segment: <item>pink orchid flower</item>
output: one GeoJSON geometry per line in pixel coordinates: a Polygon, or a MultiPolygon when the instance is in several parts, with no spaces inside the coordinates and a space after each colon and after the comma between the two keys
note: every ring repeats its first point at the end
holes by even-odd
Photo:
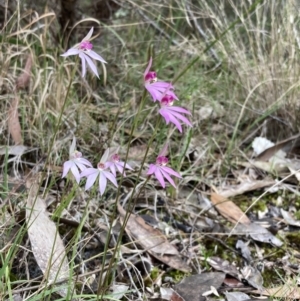
{"type": "MultiPolygon", "coordinates": [[[[133,169],[129,164],[128,164],[120,160],[120,156],[118,154],[118,148],[115,150],[110,150],[110,154],[109,158],[107,162],[109,167],[112,174],[116,177],[116,171],[119,171],[119,173],[123,174],[124,169],[134,170],[133,169]]],[[[126,176],[125,173],[124,171],[124,176],[126,176]]]]}
{"type": "Polygon", "coordinates": [[[175,106],[173,106],[174,98],[173,96],[168,93],[162,98],[160,103],[161,107],[159,111],[159,112],[165,120],[166,124],[173,123],[182,134],[182,127],[180,121],[189,126],[192,127],[191,123],[183,114],[191,115],[191,113],[187,110],[181,107],[175,106]]]}
{"type": "Polygon", "coordinates": [[[172,168],[166,166],[168,162],[168,158],[165,156],[167,151],[167,146],[169,145],[165,145],[165,146],[156,159],[156,163],[154,164],[150,164],[147,174],[149,176],[154,174],[156,178],[164,189],[166,185],[165,180],[165,179],[175,188],[177,187],[176,186],[171,176],[174,176],[178,178],[181,178],[180,174],[172,169],[172,168]]]}
{"type": "Polygon", "coordinates": [[[107,149],[103,155],[100,161],[97,165],[97,168],[88,168],[83,171],[80,175],[81,178],[86,177],[87,178],[85,188],[85,190],[88,190],[93,186],[97,179],[99,180],[99,189],[101,196],[104,194],[107,184],[107,179],[111,182],[117,187],[118,187],[117,180],[116,182],[116,177],[108,170],[110,165],[106,162],[109,156],[109,149],[107,149]]]}
{"type": "Polygon", "coordinates": [[[167,82],[159,81],[157,79],[157,75],[155,71],[150,71],[150,69],[152,65],[152,59],[151,57],[148,65],[144,73],[144,85],[152,97],[153,101],[160,101],[167,90],[170,95],[172,95],[174,99],[178,99],[174,92],[173,93],[174,88],[172,84],[167,82]]]}
{"type": "Polygon", "coordinates": [[[66,177],[70,170],[78,184],[79,184],[80,180],[80,176],[79,169],[83,171],[88,168],[86,167],[90,167],[93,165],[86,159],[82,158],[82,153],[76,150],[76,138],[74,137],[71,145],[69,151],[69,159],[71,159],[63,163],[63,171],[62,178],[66,177]]]}
{"type": "Polygon", "coordinates": [[[87,63],[92,72],[99,78],[99,76],[96,65],[95,64],[92,59],[97,60],[103,63],[107,63],[106,62],[102,57],[92,50],[93,46],[93,45],[90,41],[90,39],[93,33],[93,27],[92,27],[89,32],[83,40],[78,44],[68,50],[68,51],[61,55],[62,56],[66,57],[67,56],[75,55],[79,55],[82,65],[82,77],[84,77],[86,73],[86,63],[87,63]]]}

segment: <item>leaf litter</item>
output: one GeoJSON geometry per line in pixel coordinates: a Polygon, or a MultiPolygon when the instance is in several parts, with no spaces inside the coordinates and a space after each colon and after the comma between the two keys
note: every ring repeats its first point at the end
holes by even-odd
{"type": "MultiPolygon", "coordinates": [[[[121,249],[123,261],[129,256],[140,257],[140,253],[148,254],[151,258],[146,260],[134,260],[131,264],[134,269],[143,272],[141,266],[147,265],[146,277],[152,277],[153,270],[157,265],[166,274],[166,278],[153,279],[154,283],[160,287],[159,295],[165,300],[188,300],[195,297],[187,294],[190,290],[194,280],[190,277],[197,276],[198,283],[205,283],[195,292],[201,301],[208,297],[213,299],[219,294],[223,294],[232,289],[246,289],[253,294],[262,295],[275,294],[273,290],[264,287],[264,275],[264,271],[257,268],[257,261],[265,255],[258,255],[264,247],[262,244],[280,249],[283,244],[282,238],[261,225],[256,217],[252,215],[252,210],[242,210],[235,198],[240,195],[248,195],[272,187],[277,181],[270,179],[258,180],[254,171],[246,168],[250,177],[241,177],[232,184],[212,187],[212,193],[197,192],[193,190],[181,191],[178,199],[167,205],[168,198],[163,194],[142,196],[134,208],[137,212],[131,213],[125,228],[129,241],[138,247],[133,249],[122,244],[121,249]],[[184,281],[178,282],[174,276],[167,276],[169,270],[173,270],[184,274],[184,281]],[[234,256],[227,261],[221,258],[225,253],[216,251],[221,246],[234,256]],[[203,250],[210,247],[214,255],[204,256],[203,250]],[[169,291],[163,289],[169,282],[173,283],[173,290],[169,291]],[[138,214],[139,206],[147,210],[147,214],[138,214]],[[158,207],[164,210],[163,214],[158,214],[158,207]],[[200,262],[200,269],[195,263],[195,259],[200,262]],[[234,243],[228,242],[234,237],[234,243]],[[216,276],[221,275],[216,283],[216,276]],[[197,274],[189,277],[189,273],[197,274]],[[219,274],[213,271],[221,271],[219,274]]],[[[26,215],[27,221],[30,226],[28,232],[35,258],[44,275],[49,275],[48,280],[52,282],[67,279],[69,272],[65,249],[55,225],[49,218],[43,198],[37,196],[34,208],[32,201],[38,193],[36,184],[34,185],[35,192],[29,193],[26,215]],[[47,230],[53,228],[49,237],[49,245],[55,246],[53,250],[58,249],[53,254],[62,265],[57,265],[55,260],[50,263],[51,268],[49,269],[50,256],[41,253],[39,242],[36,237],[43,237],[43,224],[47,225],[47,230]],[[53,236],[59,243],[55,245],[53,236]]],[[[109,226],[99,219],[96,229],[89,221],[83,226],[83,230],[87,235],[100,240],[104,245],[109,226]]],[[[275,219],[281,225],[297,227],[299,223],[291,211],[280,210],[270,219],[275,219]]],[[[130,281],[125,284],[115,284],[111,288],[118,298],[122,298],[130,292],[130,281]]],[[[73,227],[77,227],[79,222],[72,221],[72,213],[66,211],[68,218],[61,218],[60,222],[73,227]]],[[[127,212],[120,204],[118,208],[120,216],[121,227],[127,212]]],[[[130,269],[126,268],[118,270],[119,279],[123,281],[130,269]],[[123,272],[125,277],[120,277],[123,272]]],[[[278,286],[277,296],[285,291],[286,287],[278,286]]],[[[288,295],[297,297],[297,290],[289,290],[288,295]]],[[[157,294],[150,285],[148,295],[157,294]]],[[[119,230],[114,226],[113,235],[117,238],[119,230]]],[[[90,285],[93,290],[98,283],[95,275],[95,282],[90,285]]],[[[58,289],[62,296],[66,295],[66,289],[58,289]]],[[[269,206],[263,216],[268,215],[271,211],[269,206]]],[[[283,190],[285,186],[280,185],[277,191],[283,190]]],[[[228,295],[227,299],[241,297],[228,295]]],[[[12,147],[12,152],[20,154],[19,149],[15,152],[12,147]]],[[[88,257],[95,253],[88,251],[88,257]]],[[[82,209],[86,203],[81,203],[82,209]]]]}
{"type": "MultiPolygon", "coordinates": [[[[70,274],[70,272],[64,244],[53,221],[49,217],[46,208],[45,200],[39,196],[39,183],[37,179],[29,179],[26,185],[30,187],[27,202],[26,215],[26,219],[28,231],[28,235],[31,243],[32,251],[39,267],[43,273],[47,284],[54,284],[59,281],[67,279],[70,274]]],[[[61,296],[66,297],[68,293],[68,288],[61,288],[57,291],[61,296]]],[[[74,290],[73,283],[70,283],[69,289],[72,294],[74,290]]]]}
{"type": "MultiPolygon", "coordinates": [[[[144,250],[148,252],[157,259],[170,266],[171,267],[184,272],[190,272],[191,270],[189,266],[182,260],[179,252],[175,246],[170,243],[161,231],[147,224],[142,218],[138,216],[133,214],[129,214],[129,217],[125,226],[125,229],[128,235],[133,238],[135,242],[142,246],[144,250]]],[[[118,208],[121,218],[122,224],[126,215],[126,211],[118,204],[118,208]]]]}

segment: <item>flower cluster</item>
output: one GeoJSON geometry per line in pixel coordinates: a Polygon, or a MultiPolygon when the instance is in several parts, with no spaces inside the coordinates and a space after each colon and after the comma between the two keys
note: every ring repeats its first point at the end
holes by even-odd
{"type": "Polygon", "coordinates": [[[151,176],[150,175],[154,174],[157,179],[160,183],[163,188],[165,188],[166,184],[164,179],[165,179],[175,188],[177,187],[176,186],[172,178],[171,179],[171,175],[177,177],[177,178],[181,178],[180,174],[172,169],[172,168],[166,166],[168,162],[168,158],[166,157],[167,149],[167,145],[165,145],[165,146],[156,159],[156,160],[155,164],[150,164],[147,174],[147,175],[151,176]]]}
{"type": "Polygon", "coordinates": [[[103,63],[107,63],[106,62],[102,57],[92,50],[93,46],[93,45],[90,41],[91,38],[93,33],[93,27],[92,27],[89,32],[81,42],[68,50],[68,51],[61,55],[65,57],[73,55],[77,55],[80,57],[82,65],[82,77],[84,77],[86,73],[86,63],[94,74],[99,78],[99,76],[96,65],[95,64],[92,59],[97,60],[103,63]]]}
{"type": "MultiPolygon", "coordinates": [[[[182,134],[182,123],[192,128],[192,124],[189,120],[185,115],[190,116],[191,114],[187,109],[177,106],[173,106],[174,101],[178,101],[178,98],[174,91],[174,87],[171,83],[157,80],[157,73],[154,71],[150,71],[152,64],[152,58],[150,58],[148,65],[144,73],[144,85],[146,89],[150,94],[154,102],[158,101],[160,106],[159,113],[165,120],[167,125],[172,122],[182,134]]],[[[165,146],[156,159],[155,164],[151,164],[147,173],[149,176],[154,174],[157,179],[163,188],[165,188],[165,178],[172,186],[176,187],[174,182],[171,176],[174,176],[180,178],[180,174],[175,171],[169,167],[167,167],[168,160],[166,156],[167,150],[167,144],[165,146]]]]}
{"type": "MultiPolygon", "coordinates": [[[[82,153],[76,150],[76,139],[74,138],[70,148],[69,160],[64,163],[62,177],[66,177],[70,172],[74,177],[79,185],[81,178],[86,178],[85,190],[89,190],[98,180],[99,191],[102,196],[104,194],[108,180],[115,186],[118,186],[116,178],[118,172],[125,176],[125,169],[133,170],[130,165],[120,160],[118,150],[107,149],[104,153],[95,169],[88,160],[82,157],[82,153]]],[[[171,123],[175,125],[179,132],[182,133],[182,124],[192,127],[192,124],[188,118],[191,114],[188,110],[179,106],[173,106],[175,101],[179,101],[172,83],[158,80],[156,72],[151,70],[152,64],[152,59],[151,57],[143,76],[144,80],[144,86],[149,93],[153,101],[158,103],[160,107],[158,112],[164,118],[167,125],[171,123]]],[[[93,73],[99,78],[99,76],[94,59],[106,64],[106,62],[100,55],[93,51],[93,45],[91,39],[93,32],[93,27],[81,42],[70,49],[61,56],[65,57],[73,55],[78,55],[81,60],[82,68],[82,78],[86,75],[87,65],[93,73]]],[[[147,173],[148,177],[154,175],[164,189],[168,181],[174,188],[176,186],[172,177],[181,178],[180,174],[167,166],[168,162],[168,158],[166,157],[168,145],[166,144],[156,159],[155,163],[149,165],[147,173]]]]}
{"type": "Polygon", "coordinates": [[[170,83],[162,81],[158,81],[157,77],[157,73],[154,71],[150,71],[152,64],[152,59],[151,57],[149,63],[144,73],[144,85],[147,90],[150,94],[154,102],[159,101],[161,108],[159,111],[160,115],[166,120],[166,124],[173,123],[181,133],[182,129],[180,122],[181,121],[188,126],[192,127],[191,122],[182,114],[191,115],[189,111],[183,108],[176,106],[173,107],[174,100],[179,100],[174,91],[174,86],[170,83]]]}
{"type": "Polygon", "coordinates": [[[69,172],[73,175],[75,179],[78,184],[82,178],[86,177],[86,181],[85,190],[89,190],[94,184],[98,180],[100,194],[103,195],[105,191],[107,184],[107,179],[114,185],[118,187],[116,176],[116,170],[122,174],[125,174],[124,170],[126,169],[133,170],[130,165],[124,162],[120,161],[120,158],[116,151],[113,151],[109,149],[106,150],[101,158],[99,163],[97,164],[97,168],[93,168],[91,163],[86,159],[82,158],[82,154],[76,150],[76,140],[74,136],[70,149],[69,160],[64,163],[63,169],[63,173],[62,177],[66,177],[69,172]]]}

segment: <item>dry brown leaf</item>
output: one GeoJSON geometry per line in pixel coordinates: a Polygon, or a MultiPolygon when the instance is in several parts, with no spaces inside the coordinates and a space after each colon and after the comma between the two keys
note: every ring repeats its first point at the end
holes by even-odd
{"type": "MultiPolygon", "coordinates": [[[[138,145],[130,147],[129,155],[129,159],[132,160],[134,160],[140,162],[142,161],[145,155],[147,149],[147,145],[146,144],[144,145],[138,145]]],[[[154,149],[152,148],[150,148],[148,152],[148,156],[150,156],[154,153],[154,149]]]]}
{"type": "Polygon", "coordinates": [[[272,245],[273,246],[281,247],[283,245],[282,241],[272,234],[270,231],[263,227],[258,224],[254,223],[246,224],[239,223],[234,226],[230,233],[236,235],[249,235],[253,240],[258,241],[264,243],[268,243],[272,245]]]}
{"type": "MultiPolygon", "coordinates": [[[[190,272],[189,266],[182,260],[178,251],[175,246],[169,243],[166,237],[162,233],[159,229],[155,229],[151,226],[145,223],[145,221],[140,217],[134,214],[131,214],[127,222],[125,229],[128,235],[132,237],[148,252],[157,259],[174,268],[180,270],[184,272],[190,272]]],[[[126,211],[118,203],[118,209],[121,216],[121,221],[124,222],[126,211]]]]}
{"type": "Polygon", "coordinates": [[[231,222],[234,223],[238,222],[244,224],[250,224],[251,222],[249,219],[241,209],[231,201],[221,195],[216,193],[212,193],[211,196],[211,200],[214,205],[221,215],[223,216],[231,222]]]}
{"type": "Polygon", "coordinates": [[[258,290],[252,291],[252,293],[256,293],[261,295],[270,296],[278,298],[291,299],[293,300],[300,299],[300,288],[294,283],[286,283],[283,285],[278,287],[268,288],[263,289],[262,291],[258,290]]]}
{"type": "Polygon", "coordinates": [[[274,162],[256,161],[250,162],[252,163],[247,162],[245,163],[241,163],[241,165],[247,167],[251,168],[255,167],[270,173],[275,173],[277,174],[288,170],[288,166],[290,163],[288,159],[286,159],[279,162],[277,161],[275,165],[274,162]]]}
{"type": "MultiPolygon", "coordinates": [[[[143,245],[143,247],[159,254],[178,255],[179,253],[175,247],[169,243],[167,239],[162,233],[159,229],[155,229],[150,225],[146,224],[146,222],[140,217],[136,215],[131,214],[128,221],[126,225],[126,229],[129,235],[133,237],[137,240],[139,244],[143,245]]],[[[120,214],[123,219],[127,213],[119,204],[118,209],[120,214]]]]}
{"type": "MultiPolygon", "coordinates": [[[[24,143],[23,142],[21,131],[21,128],[19,120],[18,108],[19,104],[19,98],[17,94],[15,92],[15,96],[11,104],[10,108],[8,112],[8,129],[16,145],[24,143]]],[[[25,68],[23,72],[18,78],[16,82],[16,92],[17,90],[26,88],[29,84],[30,78],[30,73],[32,66],[32,59],[31,55],[29,55],[26,62],[25,68]]]]}
{"type": "MultiPolygon", "coordinates": [[[[43,199],[38,196],[39,185],[36,182],[31,185],[27,201],[26,216],[27,225],[28,229],[28,233],[32,248],[32,250],[38,265],[42,271],[47,281],[53,283],[69,277],[69,267],[63,242],[59,235],[56,227],[53,221],[48,216],[46,210],[46,206],[43,199]]],[[[64,298],[67,294],[67,288],[62,288],[57,291],[64,298]]]]}
{"type": "Polygon", "coordinates": [[[226,198],[232,197],[243,194],[246,192],[255,190],[274,185],[276,181],[272,180],[261,180],[259,181],[246,181],[236,186],[230,186],[227,190],[226,188],[222,191],[220,192],[219,190],[218,194],[226,198]]]}
{"type": "Polygon", "coordinates": [[[30,81],[30,77],[32,65],[32,59],[31,55],[28,55],[26,62],[26,64],[23,72],[18,78],[16,82],[16,88],[17,90],[26,88],[27,87],[28,87],[30,81]]]}
{"type": "Polygon", "coordinates": [[[17,144],[23,144],[23,141],[21,133],[21,128],[19,120],[18,110],[19,100],[18,96],[15,93],[15,97],[12,102],[10,108],[8,112],[8,129],[16,145],[17,144]]]}
{"type": "Polygon", "coordinates": [[[292,150],[300,146],[300,134],[295,135],[287,139],[283,140],[279,142],[275,145],[267,149],[258,155],[255,160],[258,161],[267,161],[272,157],[280,150],[285,151],[283,152],[288,153],[294,151],[292,150]]]}

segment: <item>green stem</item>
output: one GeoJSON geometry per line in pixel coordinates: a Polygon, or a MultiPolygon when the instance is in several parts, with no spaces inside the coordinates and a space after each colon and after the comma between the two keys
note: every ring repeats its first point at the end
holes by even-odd
{"type": "MultiPolygon", "coordinates": [[[[138,174],[128,203],[129,207],[124,218],[124,221],[119,234],[116,245],[113,252],[112,258],[109,263],[105,277],[104,282],[105,284],[108,280],[110,275],[110,271],[112,271],[112,269],[115,257],[125,230],[126,225],[133,210],[135,206],[136,202],[132,201],[136,191],[141,173],[142,173],[143,167],[145,163],[148,152],[153,141],[159,128],[161,123],[161,118],[157,123],[151,138],[148,143],[146,151],[138,174]]],[[[101,291],[101,300],[104,294],[104,290],[101,290],[100,286],[101,286],[101,281],[104,270],[104,264],[102,264],[102,269],[100,274],[98,291],[97,295],[98,297],[101,291]]],[[[139,195],[143,189],[146,185],[149,179],[149,176],[139,190],[138,194],[135,198],[136,201],[139,195]]],[[[105,247],[108,246],[108,242],[110,241],[111,234],[110,236],[112,224],[112,222],[109,229],[108,240],[107,238],[105,247]]],[[[116,210],[119,198],[119,194],[116,198],[116,200],[114,209],[116,213],[116,210]]],[[[107,253],[107,248],[106,251],[107,253]]]]}
{"type": "MultiPolygon", "coordinates": [[[[133,134],[136,128],[143,108],[144,108],[147,94],[146,88],[143,93],[139,107],[138,106],[138,111],[134,120],[129,137],[129,141],[132,141],[133,134]]],[[[103,294],[104,296],[104,291],[101,286],[101,279],[102,281],[105,265],[105,260],[103,260],[102,265],[101,271],[99,277],[99,282],[97,292],[97,300],[99,300],[99,295],[102,300],[103,294]]],[[[110,223],[106,240],[103,253],[103,258],[106,258],[108,250],[110,239],[111,241],[112,223],[110,223]]],[[[120,186],[119,184],[116,198],[116,202],[114,204],[112,215],[112,221],[115,217],[117,212],[117,202],[120,196],[120,186]]],[[[129,153],[130,143],[128,145],[126,154],[125,159],[125,163],[127,162],[129,153]]],[[[106,275],[103,284],[105,284],[108,280],[109,278],[107,273],[106,275]]],[[[121,176],[120,182],[122,182],[124,175],[125,167],[121,176]]],[[[111,262],[112,262],[116,253],[116,250],[113,254],[111,262]]],[[[110,263],[110,267],[112,266],[110,263]]]]}

